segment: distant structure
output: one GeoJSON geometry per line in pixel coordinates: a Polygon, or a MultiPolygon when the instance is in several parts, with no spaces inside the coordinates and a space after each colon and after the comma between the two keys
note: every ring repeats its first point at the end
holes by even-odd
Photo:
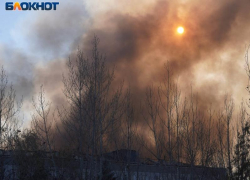
{"type": "Polygon", "coordinates": [[[123,179],[140,180],[227,180],[227,168],[216,168],[197,166],[192,166],[188,164],[178,163],[169,163],[163,160],[155,161],[148,159],[144,160],[140,160],[137,152],[133,150],[122,149],[108,153],[104,155],[105,159],[109,162],[109,166],[112,171],[115,178],[125,180],[123,179]]]}
{"type": "MultiPolygon", "coordinates": [[[[227,180],[227,170],[224,168],[216,168],[197,166],[192,166],[188,164],[178,163],[169,163],[163,160],[155,161],[148,159],[140,159],[138,153],[134,150],[121,149],[107,153],[102,155],[103,169],[103,176],[107,176],[109,180],[185,180],[227,180]]],[[[38,162],[43,164],[38,167],[39,172],[46,172],[46,179],[53,179],[54,172],[49,153],[40,151],[41,152],[25,152],[3,151],[0,150],[0,179],[7,180],[14,180],[19,179],[20,173],[19,168],[20,164],[19,159],[21,158],[21,164],[27,162],[33,163],[38,162]],[[37,162],[34,157],[42,158],[37,162]],[[19,157],[21,153],[25,157],[19,157]]],[[[69,158],[61,157],[59,152],[53,152],[55,153],[59,179],[71,179],[78,176],[74,175],[79,172],[80,164],[80,160],[79,156],[72,156],[69,158]]],[[[83,157],[83,179],[87,179],[90,175],[89,157],[85,155],[83,157]]],[[[35,168],[36,164],[28,164],[20,169],[29,168],[25,172],[30,174],[31,176],[38,172],[35,168]]],[[[100,162],[100,157],[95,157],[95,168],[98,169],[98,162],[100,162]]]]}

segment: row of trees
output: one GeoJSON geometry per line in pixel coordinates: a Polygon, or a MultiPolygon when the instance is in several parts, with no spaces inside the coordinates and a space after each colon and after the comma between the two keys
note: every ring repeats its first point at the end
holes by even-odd
{"type": "MultiPolygon", "coordinates": [[[[8,86],[8,80],[3,68],[0,77],[0,145],[3,150],[13,150],[17,153],[24,153],[14,157],[19,165],[19,175],[26,179],[31,179],[35,176],[46,179],[46,171],[40,171],[44,168],[45,163],[40,153],[45,151],[50,154],[50,167],[53,167],[54,177],[62,179],[54,151],[60,152],[61,156],[68,157],[67,154],[73,154],[79,157],[79,163],[80,171],[73,176],[83,179],[105,179],[105,161],[103,154],[110,151],[120,149],[134,149],[141,154],[142,158],[150,157],[158,162],[164,161],[178,166],[184,163],[188,163],[193,167],[197,165],[212,167],[227,167],[229,177],[237,179],[245,179],[250,170],[249,150],[250,145],[248,116],[243,104],[237,120],[242,123],[237,132],[238,138],[234,149],[234,133],[232,126],[234,119],[234,103],[230,96],[225,96],[223,106],[220,110],[213,110],[212,106],[206,109],[200,106],[198,96],[190,90],[190,95],[184,97],[173,77],[170,66],[166,66],[165,80],[158,86],[149,86],[145,91],[144,99],[142,99],[139,107],[135,105],[133,98],[133,89],[126,89],[122,83],[118,86],[114,82],[115,69],[110,67],[105,58],[98,50],[99,40],[96,36],[93,40],[91,56],[90,58],[84,56],[83,52],[79,50],[76,57],[67,62],[68,72],[63,76],[64,94],[67,99],[67,105],[60,105],[56,110],[52,110],[51,103],[46,99],[43,86],[41,86],[39,95],[32,100],[35,112],[32,118],[32,124],[30,129],[21,131],[17,119],[22,103],[16,103],[14,88],[8,86]],[[26,161],[22,159],[27,151],[37,152],[32,154],[33,159],[26,161]],[[27,170],[34,172],[29,178],[27,170]],[[84,171],[84,167],[88,167],[89,171],[84,171]],[[39,164],[36,170],[34,164],[39,164]],[[60,142],[56,144],[55,139],[60,142]]],[[[4,177],[4,164],[1,160],[1,177],[4,177]]],[[[131,162],[127,162],[125,167],[129,167],[131,162]]],[[[195,175],[192,170],[191,175],[195,175]]]]}

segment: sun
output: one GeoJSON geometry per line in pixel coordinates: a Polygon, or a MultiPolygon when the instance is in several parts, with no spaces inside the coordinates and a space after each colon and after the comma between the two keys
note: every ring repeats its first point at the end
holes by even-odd
{"type": "Polygon", "coordinates": [[[177,28],[177,32],[180,34],[183,34],[184,32],[184,28],[180,26],[177,28]]]}

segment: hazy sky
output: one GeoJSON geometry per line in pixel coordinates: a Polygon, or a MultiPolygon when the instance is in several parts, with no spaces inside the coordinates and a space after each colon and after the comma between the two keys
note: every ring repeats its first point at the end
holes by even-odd
{"type": "Polygon", "coordinates": [[[140,0],[135,1],[123,0],[75,0],[61,0],[57,11],[5,11],[5,0],[0,2],[0,62],[5,68],[19,95],[24,97],[24,105],[25,119],[29,119],[29,113],[31,109],[30,101],[33,94],[38,91],[39,85],[44,84],[47,95],[54,103],[59,103],[62,96],[61,76],[64,70],[64,61],[79,47],[85,50],[89,50],[89,43],[95,34],[101,39],[100,50],[107,55],[108,64],[117,64],[117,81],[124,79],[133,88],[135,94],[141,94],[142,89],[153,83],[158,84],[162,81],[163,65],[168,62],[172,67],[173,72],[183,90],[183,93],[188,93],[192,84],[194,91],[199,93],[201,103],[206,105],[212,103],[219,105],[225,93],[231,93],[237,103],[247,96],[245,89],[247,81],[244,69],[244,58],[246,47],[250,42],[250,0],[225,0],[217,1],[213,0],[201,1],[196,0],[168,1],[140,0]],[[176,28],[180,25],[185,27],[185,33],[181,36],[176,33],[176,28]]]}

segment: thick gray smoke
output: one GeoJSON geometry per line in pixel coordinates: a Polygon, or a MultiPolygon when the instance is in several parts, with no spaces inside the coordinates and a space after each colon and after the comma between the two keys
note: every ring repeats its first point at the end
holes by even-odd
{"type": "MultiPolygon", "coordinates": [[[[23,93],[25,97],[30,98],[40,85],[44,84],[47,95],[57,105],[65,102],[62,92],[62,74],[65,70],[65,62],[69,56],[75,53],[77,48],[83,49],[87,57],[91,49],[91,41],[96,34],[100,39],[100,51],[106,55],[109,67],[116,65],[115,84],[119,84],[123,79],[126,87],[130,86],[135,98],[139,100],[143,98],[146,87],[153,84],[158,85],[163,81],[164,69],[164,64],[169,63],[172,72],[179,84],[183,94],[189,95],[192,84],[194,93],[198,92],[199,102],[202,107],[207,108],[211,103],[215,106],[221,105],[224,93],[231,93],[235,99],[240,100],[246,94],[245,90],[246,78],[244,70],[244,59],[245,47],[250,41],[250,28],[249,24],[250,14],[250,4],[248,0],[237,1],[233,0],[211,1],[201,2],[196,0],[190,1],[148,1],[135,4],[131,2],[132,6],[126,1],[110,1],[104,3],[95,1],[86,1],[83,5],[80,0],[72,4],[66,1],[61,3],[61,10],[46,14],[41,13],[29,23],[27,30],[23,33],[30,36],[28,50],[36,53],[42,63],[38,63],[27,54],[15,56],[15,48],[10,53],[7,49],[3,50],[5,54],[12,54],[11,58],[16,58],[15,62],[23,66],[24,71],[17,71],[17,65],[8,68],[17,90],[23,93]],[[185,28],[185,32],[182,36],[176,33],[176,28],[180,25],[185,28]]],[[[4,57],[2,61],[6,62],[8,58],[4,57]]]]}

